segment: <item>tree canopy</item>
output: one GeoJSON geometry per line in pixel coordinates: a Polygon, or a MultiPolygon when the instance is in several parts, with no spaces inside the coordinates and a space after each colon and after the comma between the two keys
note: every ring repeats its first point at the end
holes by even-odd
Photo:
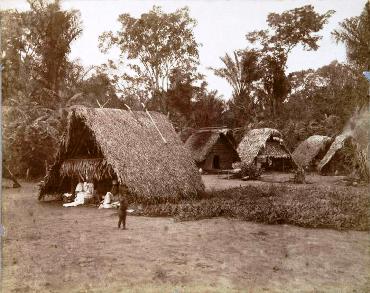
{"type": "Polygon", "coordinates": [[[333,31],[334,36],[338,42],[344,42],[346,46],[348,59],[355,64],[360,67],[361,70],[370,70],[370,3],[367,2],[361,15],[359,16],[348,18],[340,23],[340,28],[333,31]]]}
{"type": "Polygon", "coordinates": [[[233,95],[229,104],[231,111],[235,111],[233,116],[240,125],[245,123],[246,119],[251,122],[259,116],[267,116],[277,117],[284,101],[289,93],[290,89],[289,80],[285,72],[288,56],[292,49],[298,45],[302,45],[305,50],[318,50],[318,42],[322,37],[318,34],[334,11],[330,10],[323,14],[315,13],[313,5],[308,5],[301,7],[286,11],[280,14],[274,13],[270,13],[266,19],[270,29],[250,32],[246,35],[246,39],[253,48],[247,48],[234,53],[234,59],[227,55],[221,58],[225,66],[223,68],[213,69],[215,74],[226,79],[231,85],[233,89],[233,95]]]}
{"type": "MultiPolygon", "coordinates": [[[[198,63],[198,49],[199,45],[196,41],[193,33],[193,29],[196,25],[196,21],[190,17],[188,8],[179,9],[172,13],[165,13],[158,7],[154,6],[148,13],[141,14],[140,18],[135,18],[127,14],[121,14],[118,20],[121,25],[121,29],[114,33],[112,31],[106,32],[100,36],[100,48],[104,52],[117,45],[121,52],[121,57],[123,62],[129,61],[125,72],[121,77],[121,82],[123,82],[125,88],[141,88],[145,92],[149,99],[157,92],[161,93],[169,89],[171,72],[175,69],[191,73],[195,73],[196,67],[198,63]]],[[[143,96],[138,95],[139,99],[143,96]]]]}

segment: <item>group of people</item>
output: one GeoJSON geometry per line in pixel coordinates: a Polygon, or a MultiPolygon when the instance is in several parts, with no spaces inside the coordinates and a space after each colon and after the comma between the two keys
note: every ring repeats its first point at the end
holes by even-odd
{"type": "MultiPolygon", "coordinates": [[[[81,179],[75,189],[75,194],[74,201],[63,204],[64,207],[69,207],[81,205],[85,204],[88,200],[90,200],[94,198],[94,184],[91,182],[87,182],[87,179],[84,183],[81,179]]],[[[73,194],[69,193],[65,193],[63,196],[68,200],[69,198],[73,198],[73,194]]]]}
{"type": "MultiPolygon", "coordinates": [[[[126,218],[128,205],[126,197],[128,193],[128,189],[125,185],[120,187],[117,180],[112,180],[112,186],[111,191],[106,193],[101,202],[99,198],[99,209],[104,208],[118,208],[118,228],[126,229],[126,218]]],[[[69,207],[81,205],[86,203],[90,200],[95,198],[94,184],[92,182],[88,182],[88,177],[86,181],[80,180],[75,189],[75,196],[73,201],[63,204],[64,207],[69,207]]],[[[64,194],[63,198],[67,200],[73,198],[73,194],[64,194]]]]}

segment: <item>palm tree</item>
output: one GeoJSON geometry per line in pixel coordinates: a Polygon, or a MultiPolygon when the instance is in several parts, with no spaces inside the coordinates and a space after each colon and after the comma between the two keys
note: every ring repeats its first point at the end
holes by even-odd
{"type": "Polygon", "coordinates": [[[247,85],[244,81],[244,72],[243,67],[241,63],[240,57],[237,51],[233,51],[234,60],[228,53],[223,57],[219,57],[223,63],[225,67],[216,69],[214,68],[210,68],[214,73],[215,75],[226,79],[228,83],[232,86],[233,90],[233,96],[239,96],[245,93],[247,89],[247,85]]]}

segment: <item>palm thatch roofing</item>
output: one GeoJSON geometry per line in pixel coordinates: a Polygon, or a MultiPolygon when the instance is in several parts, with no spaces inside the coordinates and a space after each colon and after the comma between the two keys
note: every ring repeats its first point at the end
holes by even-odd
{"type": "Polygon", "coordinates": [[[256,157],[260,155],[275,158],[291,158],[290,152],[283,143],[282,134],[278,130],[270,128],[251,129],[243,138],[239,144],[237,151],[241,159],[241,161],[249,165],[253,163],[256,157]],[[280,146],[279,150],[275,147],[268,143],[268,141],[275,141],[279,142],[280,146]]]}
{"type": "Polygon", "coordinates": [[[347,133],[345,133],[337,136],[334,141],[331,145],[330,148],[324,157],[320,162],[318,165],[318,171],[321,172],[324,167],[332,160],[336,153],[342,149],[345,145],[346,142],[351,139],[351,135],[347,133]]]}
{"type": "Polygon", "coordinates": [[[225,128],[221,129],[215,129],[205,129],[199,130],[191,135],[186,141],[185,145],[191,152],[194,161],[198,163],[204,161],[212,148],[220,138],[224,138],[227,143],[230,147],[232,149],[235,151],[235,155],[237,156],[237,152],[234,149],[232,141],[226,136],[229,130],[225,128]]]}
{"type": "Polygon", "coordinates": [[[320,152],[324,151],[332,141],[330,137],[326,136],[318,135],[314,135],[309,137],[305,140],[299,144],[292,154],[292,156],[295,162],[302,167],[306,167],[310,165],[313,160],[318,156],[320,152]]]}
{"type": "Polygon", "coordinates": [[[84,178],[88,178],[98,180],[98,181],[115,177],[115,175],[111,165],[109,165],[105,159],[99,158],[90,158],[88,159],[70,159],[64,160],[60,168],[59,172],[62,177],[75,177],[84,178]]]}
{"type": "Polygon", "coordinates": [[[169,197],[194,195],[204,190],[204,186],[199,173],[191,157],[190,153],[181,141],[167,117],[157,112],[149,112],[165,140],[166,144],[162,139],[147,113],[140,111],[128,111],[117,109],[76,107],[70,111],[66,130],[54,163],[46,176],[40,191],[40,195],[47,193],[59,192],[58,187],[64,176],[94,170],[100,167],[100,174],[105,174],[113,171],[120,183],[126,185],[131,193],[143,197],[169,197]]]}

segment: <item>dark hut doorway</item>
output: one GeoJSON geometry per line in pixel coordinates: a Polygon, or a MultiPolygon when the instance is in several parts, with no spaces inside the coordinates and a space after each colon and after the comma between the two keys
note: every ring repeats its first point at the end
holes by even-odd
{"type": "Polygon", "coordinates": [[[215,155],[213,158],[213,169],[220,169],[220,159],[218,155],[215,155]]]}

